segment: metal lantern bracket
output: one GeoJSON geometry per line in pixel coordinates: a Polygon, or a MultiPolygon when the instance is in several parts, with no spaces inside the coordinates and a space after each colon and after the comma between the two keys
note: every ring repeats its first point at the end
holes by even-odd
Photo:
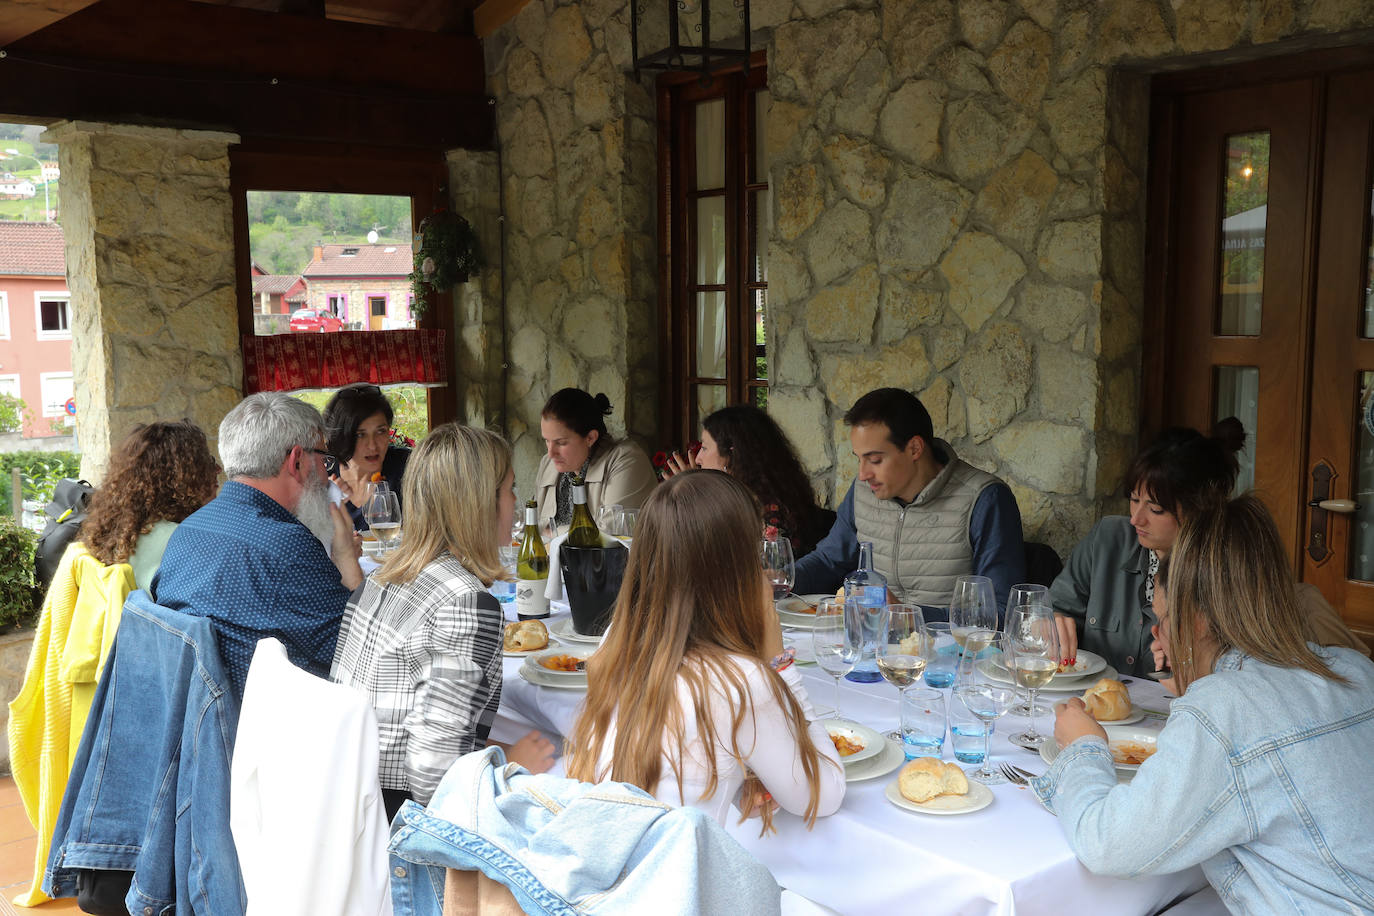
{"type": "Polygon", "coordinates": [[[700,44],[687,44],[680,41],[679,12],[690,12],[687,0],[630,0],[633,70],[637,79],[642,70],[699,72],[705,76],[738,64],[747,72],[752,51],[749,0],[719,0],[733,5],[742,24],[740,36],[730,36],[728,40],[742,38],[742,47],[712,44],[711,21],[712,0],[699,0],[700,21],[695,28],[701,35],[700,44]],[[667,46],[645,50],[641,56],[641,16],[651,3],[666,5],[667,46]]]}

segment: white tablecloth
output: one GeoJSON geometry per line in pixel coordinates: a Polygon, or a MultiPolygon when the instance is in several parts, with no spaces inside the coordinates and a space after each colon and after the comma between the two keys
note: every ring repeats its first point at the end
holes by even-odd
{"type": "MultiPolygon", "coordinates": [[[[916,814],[897,808],[884,797],[883,789],[897,774],[849,785],[841,810],[807,830],[800,818],[781,814],[774,820],[779,832],[760,839],[758,821],[727,825],[734,836],[772,871],[779,884],[845,914],[920,911],[935,914],[1098,914],[1150,914],[1206,884],[1199,869],[1163,876],[1126,880],[1091,875],[1074,857],[1055,818],[1042,807],[1029,790],[1008,784],[993,787],[995,801],[986,809],[966,815],[941,817],[916,814]]],[[[504,741],[518,737],[533,725],[556,739],[570,732],[584,693],[533,686],[518,675],[521,659],[506,659],[501,710],[492,736],[504,741]]],[[[842,713],[883,732],[897,727],[897,690],[884,682],[866,685],[843,681],[842,713]]],[[[994,763],[1003,759],[1037,774],[1047,768],[1039,756],[1009,744],[1005,736],[1023,729],[1026,720],[1009,716],[999,722],[992,743],[994,763]]],[[[1135,704],[1157,710],[1167,710],[1165,691],[1152,681],[1136,679],[1128,686],[1135,704]]],[[[813,703],[828,706],[833,700],[833,680],[813,666],[801,668],[813,703]]],[[[1163,720],[1148,717],[1139,727],[1160,729],[1163,720]]],[[[1045,732],[1053,723],[1043,717],[1037,725],[1045,732]]],[[[953,760],[947,741],[945,759],[953,760]]]]}

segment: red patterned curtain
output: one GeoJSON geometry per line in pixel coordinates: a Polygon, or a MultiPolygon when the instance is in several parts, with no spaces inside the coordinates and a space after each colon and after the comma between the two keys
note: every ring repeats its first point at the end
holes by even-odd
{"type": "Polygon", "coordinates": [[[430,329],[406,329],[386,331],[345,331],[313,334],[291,333],[267,336],[243,335],[245,393],[315,388],[333,388],[360,381],[382,385],[399,383],[442,384],[447,383],[445,331],[430,329]]]}

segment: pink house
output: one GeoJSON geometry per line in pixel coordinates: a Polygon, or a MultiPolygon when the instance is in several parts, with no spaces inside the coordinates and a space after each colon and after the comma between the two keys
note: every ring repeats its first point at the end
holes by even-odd
{"type": "Polygon", "coordinates": [[[73,397],[71,362],[71,303],[65,275],[64,241],[61,227],[53,223],[13,222],[0,221],[0,392],[22,398],[27,406],[23,432],[26,438],[66,433],[66,402],[73,397]]]}

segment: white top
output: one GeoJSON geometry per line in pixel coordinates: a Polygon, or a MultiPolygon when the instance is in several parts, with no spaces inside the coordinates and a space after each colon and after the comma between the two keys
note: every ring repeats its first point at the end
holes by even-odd
{"type": "Polygon", "coordinates": [[[281,643],[271,638],[259,641],[247,676],[231,767],[230,824],[247,896],[247,916],[294,913],[316,916],[392,916],[388,850],[388,831],[378,778],[378,725],[366,693],[319,678],[291,664],[281,643]]]}
{"type": "MultiPolygon", "coordinates": [[[[739,730],[738,744],[744,767],[721,742],[729,742],[731,723],[739,697],[727,697],[723,684],[713,691],[711,717],[717,730],[716,760],[717,786],[711,798],[702,798],[709,778],[704,746],[697,729],[690,690],[685,680],[679,679],[678,700],[683,711],[684,753],[681,794],[670,761],[666,736],[662,777],[653,794],[663,802],[676,805],[689,804],[711,815],[723,826],[746,775],[745,766],[758,776],[781,808],[798,816],[805,813],[811,795],[787,714],[777,702],[766,683],[766,667],[744,656],[731,656],[744,677],[754,716],[745,716],[739,730]]],[[[809,734],[821,757],[819,777],[820,785],[818,816],[828,816],[838,809],[845,795],[844,767],[823,723],[817,722],[796,665],[791,665],[779,673],[806,715],[809,734]]],[[[612,721],[599,765],[601,778],[608,778],[616,726],[612,721]]]]}

